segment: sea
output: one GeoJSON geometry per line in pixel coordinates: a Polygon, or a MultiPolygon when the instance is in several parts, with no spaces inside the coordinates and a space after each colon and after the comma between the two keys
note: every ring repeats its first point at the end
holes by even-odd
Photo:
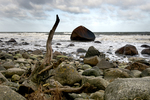
{"type": "MultiPolygon", "coordinates": [[[[146,48],[141,47],[141,45],[145,45],[145,44],[150,46],[150,32],[94,32],[95,36],[96,36],[95,41],[98,41],[102,43],[95,43],[94,41],[86,42],[71,41],[70,36],[71,38],[71,32],[55,32],[54,37],[53,35],[52,46],[53,52],[57,51],[60,52],[68,54],[70,56],[71,56],[76,59],[80,59],[81,54],[82,55],[85,55],[85,53],[77,53],[77,49],[81,48],[87,50],[90,46],[94,46],[95,48],[101,52],[105,53],[106,57],[107,57],[112,61],[128,62],[128,58],[131,56],[119,56],[115,54],[115,51],[120,48],[126,45],[127,44],[134,45],[137,49],[139,53],[140,54],[134,57],[140,57],[145,59],[148,61],[150,61],[150,56],[148,55],[143,55],[142,56],[141,51],[146,48]],[[75,46],[70,46],[68,45],[72,44],[75,46]]],[[[40,49],[38,50],[46,51],[46,43],[48,36],[49,32],[0,32],[0,50],[13,50],[11,51],[18,50],[35,50],[40,49]],[[18,44],[10,45],[5,42],[8,41],[12,38],[14,39],[18,42],[16,43],[18,44]],[[30,43],[27,45],[22,45],[23,42],[30,43]]]]}

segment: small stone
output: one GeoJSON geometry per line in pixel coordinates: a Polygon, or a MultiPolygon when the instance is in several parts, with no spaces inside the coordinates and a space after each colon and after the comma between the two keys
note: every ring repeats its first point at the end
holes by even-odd
{"type": "Polygon", "coordinates": [[[13,82],[18,81],[20,78],[20,76],[16,74],[14,74],[11,79],[13,82]]]}

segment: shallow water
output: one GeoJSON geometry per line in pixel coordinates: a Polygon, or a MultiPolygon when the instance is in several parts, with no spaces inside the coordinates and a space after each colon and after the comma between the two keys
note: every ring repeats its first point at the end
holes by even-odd
{"type": "MultiPolygon", "coordinates": [[[[77,54],[76,52],[78,48],[82,48],[86,50],[91,46],[93,46],[101,52],[104,52],[108,58],[109,56],[109,58],[114,61],[116,60],[128,62],[128,58],[126,57],[119,57],[115,55],[115,51],[121,47],[127,44],[129,44],[134,45],[137,49],[139,53],[138,57],[146,58],[146,59],[150,61],[150,56],[148,57],[143,57],[145,56],[141,55],[141,51],[145,48],[143,48],[140,46],[144,44],[150,45],[150,35],[108,35],[96,34],[95,33],[96,37],[95,41],[99,41],[102,43],[94,43],[94,41],[90,42],[83,42],[71,41],[70,38],[71,33],[58,33],[60,34],[55,34],[53,38],[52,45],[53,51],[65,52],[70,54],[76,58],[78,58],[79,57],[75,55],[77,54]],[[67,46],[72,43],[76,46],[67,46]],[[62,45],[57,45],[55,44],[59,43],[62,45]],[[111,53],[106,53],[109,51],[111,53]]],[[[46,43],[48,36],[48,34],[46,33],[0,33],[0,40],[4,41],[2,42],[0,42],[1,46],[1,49],[7,48],[11,49],[24,50],[31,50],[40,49],[45,51],[46,47],[46,43]],[[17,41],[18,45],[13,45],[15,46],[9,45],[5,45],[5,41],[7,41],[11,38],[13,38],[17,41]],[[23,42],[27,42],[30,44],[28,45],[19,45],[23,42]]]]}

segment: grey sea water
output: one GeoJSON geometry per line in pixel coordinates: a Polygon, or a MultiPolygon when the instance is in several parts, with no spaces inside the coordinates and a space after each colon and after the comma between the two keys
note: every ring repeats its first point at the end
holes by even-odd
{"type": "MultiPolygon", "coordinates": [[[[150,45],[150,32],[94,32],[94,33],[96,37],[95,41],[99,41],[102,43],[94,43],[94,41],[88,42],[82,42],[72,41],[70,40],[71,32],[56,32],[54,35],[52,42],[52,45],[53,51],[65,52],[77,59],[78,59],[80,55],[85,55],[83,54],[77,54],[77,49],[82,48],[86,50],[91,46],[93,46],[101,52],[104,52],[108,58],[109,57],[111,60],[116,61],[116,60],[128,62],[128,57],[119,56],[115,55],[115,51],[121,47],[127,44],[129,44],[134,45],[137,49],[139,53],[140,54],[136,57],[140,57],[150,60],[150,56],[144,56],[140,53],[143,49],[145,49],[140,46],[144,44],[149,45],[150,45]],[[70,44],[74,44],[74,46],[67,46],[70,44]],[[56,45],[59,43],[61,45],[56,45]]],[[[19,50],[34,50],[39,49],[45,51],[46,49],[46,43],[48,36],[48,32],[1,32],[0,35],[0,40],[3,42],[0,42],[0,49],[19,50]],[[11,39],[12,38],[14,38],[17,42],[17,44],[13,45],[7,45],[6,42],[7,41],[11,39]],[[22,42],[26,42],[30,44],[28,45],[22,45],[22,42]]]]}

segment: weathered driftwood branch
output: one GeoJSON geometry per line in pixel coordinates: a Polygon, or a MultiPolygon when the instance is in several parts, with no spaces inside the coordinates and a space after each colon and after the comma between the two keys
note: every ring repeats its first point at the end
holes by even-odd
{"type": "Polygon", "coordinates": [[[31,80],[36,83],[40,83],[40,82],[44,77],[48,77],[48,74],[45,72],[51,68],[48,68],[47,70],[47,67],[45,71],[41,72],[40,71],[41,71],[46,67],[44,66],[49,65],[52,58],[52,49],[51,44],[54,33],[58,25],[60,20],[58,16],[59,15],[56,15],[56,19],[55,23],[53,27],[49,33],[48,40],[47,38],[46,50],[46,54],[44,59],[44,63],[43,61],[42,64],[39,62],[37,63],[35,68],[33,72],[31,74],[28,79],[28,80],[32,79],[31,80]],[[40,72],[40,74],[38,73],[40,72]]]}
{"type": "Polygon", "coordinates": [[[45,90],[44,93],[53,93],[59,90],[59,92],[70,93],[82,93],[85,89],[90,87],[90,84],[88,83],[86,83],[81,86],[82,87],[76,88],[58,88],[60,89],[56,88],[52,88],[49,90],[45,90]]]}
{"type": "Polygon", "coordinates": [[[45,63],[44,61],[45,64],[49,64],[53,56],[52,53],[52,48],[51,44],[53,37],[53,36],[58,25],[60,21],[59,17],[58,16],[57,14],[56,16],[56,21],[53,27],[49,33],[48,39],[46,45],[46,50],[45,61],[44,59],[45,63]]]}

